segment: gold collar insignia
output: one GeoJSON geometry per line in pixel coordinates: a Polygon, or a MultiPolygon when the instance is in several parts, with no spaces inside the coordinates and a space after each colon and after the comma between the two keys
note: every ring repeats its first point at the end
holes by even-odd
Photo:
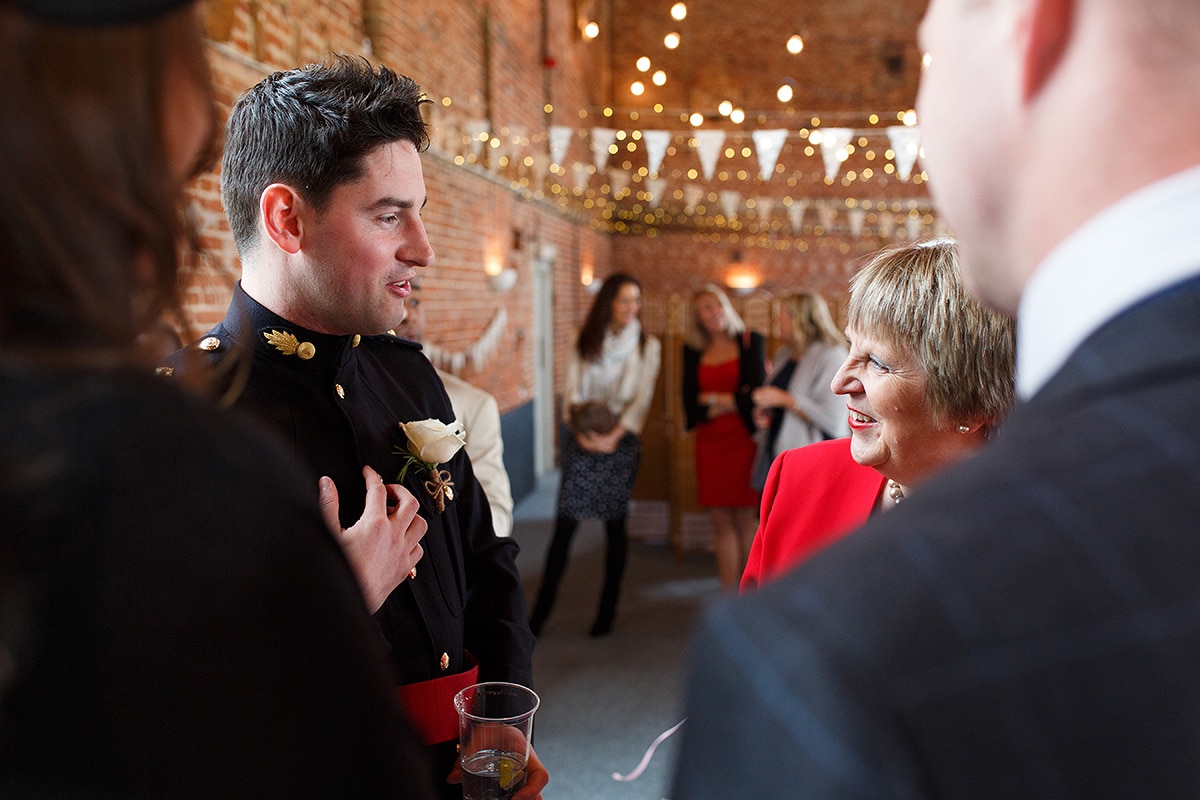
{"type": "Polygon", "coordinates": [[[272,330],[263,334],[265,341],[285,356],[295,355],[304,360],[308,360],[314,357],[316,350],[315,346],[309,342],[300,342],[294,334],[286,331],[272,330]]]}

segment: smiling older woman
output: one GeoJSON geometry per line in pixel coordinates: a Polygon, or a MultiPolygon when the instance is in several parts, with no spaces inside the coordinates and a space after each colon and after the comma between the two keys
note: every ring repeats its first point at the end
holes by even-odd
{"type": "Polygon", "coordinates": [[[852,437],[822,442],[781,453],[772,465],[763,494],[759,526],[741,584],[742,592],[760,586],[863,522],[870,515],[894,506],[935,472],[982,447],[1013,402],[1015,326],[1012,320],[984,307],[967,296],[961,282],[955,245],[950,239],[936,239],[881,252],[852,279],[848,319],[849,354],[832,381],[833,392],[846,397],[852,437]]]}

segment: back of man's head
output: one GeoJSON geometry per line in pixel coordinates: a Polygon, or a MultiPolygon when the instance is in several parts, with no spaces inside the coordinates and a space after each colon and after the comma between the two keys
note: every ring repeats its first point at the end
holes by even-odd
{"type": "Polygon", "coordinates": [[[335,188],[360,176],[363,157],[379,146],[397,141],[411,141],[420,152],[428,146],[428,132],[419,107],[427,101],[416,82],[383,66],[376,68],[363,58],[335,55],[324,63],[270,75],[243,95],[233,108],[227,125],[221,175],[222,199],[236,245],[243,255],[254,247],[258,237],[259,200],[264,189],[275,182],[289,185],[320,211],[335,188]]]}

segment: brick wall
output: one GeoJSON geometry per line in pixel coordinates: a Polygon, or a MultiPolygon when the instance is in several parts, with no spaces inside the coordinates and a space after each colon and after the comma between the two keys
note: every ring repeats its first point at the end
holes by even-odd
{"type": "Polygon", "coordinates": [[[853,244],[819,237],[799,240],[807,244],[807,249],[750,246],[728,241],[717,242],[701,241],[691,234],[667,233],[653,238],[630,236],[616,237],[613,250],[615,265],[639,277],[655,294],[687,294],[706,283],[728,286],[736,282],[739,275],[752,275],[761,290],[776,294],[802,290],[814,290],[833,297],[845,294],[848,279],[864,260],[886,243],[875,237],[861,239],[853,244]]]}
{"type": "MultiPolygon", "coordinates": [[[[532,258],[543,244],[555,249],[555,340],[570,341],[589,300],[579,280],[581,260],[604,271],[611,258],[610,238],[547,198],[498,174],[493,163],[454,163],[454,156],[470,152],[470,145],[446,133],[460,130],[466,120],[483,119],[494,136],[524,137],[524,147],[545,149],[545,129],[559,112],[545,108],[560,98],[570,111],[586,105],[579,46],[573,41],[570,11],[560,0],[543,4],[540,0],[405,2],[391,0],[210,0],[206,8],[211,60],[222,121],[238,95],[270,72],[322,59],[329,51],[363,54],[417,79],[435,103],[429,110],[435,145],[424,159],[430,201],[423,215],[438,258],[423,276],[428,313],[428,337],[442,352],[470,353],[503,307],[508,321],[497,349],[480,365],[469,359],[459,373],[495,394],[503,412],[531,400],[534,367],[532,258]],[[493,291],[484,270],[485,260],[498,258],[518,272],[517,285],[502,295],[493,291]],[[547,51],[556,55],[544,63],[543,24],[547,51]]],[[[192,213],[199,225],[204,253],[185,269],[185,299],[191,324],[186,336],[193,339],[222,317],[240,270],[220,204],[218,176],[215,172],[198,179],[192,187],[192,213]]],[[[560,381],[565,348],[557,347],[556,382],[560,381]]]]}
{"type": "MultiPolygon", "coordinates": [[[[435,143],[423,160],[430,201],[423,215],[438,258],[424,274],[429,339],[444,353],[469,353],[504,308],[508,320],[497,348],[483,364],[465,363],[461,375],[496,394],[503,412],[528,402],[533,388],[534,255],[553,250],[555,381],[560,386],[562,365],[591,299],[580,275],[603,277],[620,268],[641,277],[648,298],[646,326],[660,330],[665,323],[664,299],[709,281],[725,284],[745,273],[768,289],[816,288],[835,299],[858,260],[894,238],[905,238],[904,220],[916,214],[927,232],[934,222],[920,186],[863,181],[866,153],[883,147],[863,147],[844,165],[858,180],[830,185],[822,180],[819,154],[803,154],[804,142],[788,142],[772,187],[814,203],[798,238],[792,237],[781,196],[774,204],[773,220],[743,210],[737,223],[695,234],[660,222],[626,226],[629,236],[609,233],[620,215],[599,213],[611,206],[613,188],[602,173],[580,183],[575,174],[549,166],[547,131],[552,124],[576,127],[565,162],[590,166],[587,131],[592,126],[634,127],[632,119],[603,116],[603,106],[626,104],[631,57],[649,48],[637,36],[658,37],[667,5],[609,0],[207,0],[207,26],[218,101],[224,115],[238,95],[269,72],[318,60],[331,51],[363,54],[417,79],[434,102],[428,109],[435,143]],[[863,233],[848,228],[846,195],[875,199],[863,233]],[[517,270],[516,286],[504,294],[495,293],[484,270],[489,261],[517,270]],[[586,8],[605,25],[600,39],[589,42],[579,36],[576,16],[577,9],[586,8]],[[816,204],[838,208],[829,219],[817,219],[816,204]]],[[[910,102],[915,73],[913,48],[893,43],[910,38],[920,0],[897,0],[882,17],[867,15],[857,0],[821,23],[847,29],[840,46],[813,40],[810,51],[822,55],[803,76],[809,103],[824,99],[828,108],[859,108],[863,90],[896,107],[910,102]],[[859,89],[830,96],[834,79],[859,89]],[[888,47],[901,53],[898,64],[886,60],[888,47]]],[[[207,253],[187,266],[184,289],[194,337],[222,317],[240,269],[221,209],[215,173],[194,183],[192,209],[207,253]]],[[[767,50],[765,21],[789,19],[799,13],[791,0],[766,0],[762,10],[725,18],[715,32],[703,34],[704,4],[696,0],[689,22],[696,84],[710,67],[695,48],[739,49],[744,58],[726,62],[715,85],[750,86],[764,67],[748,55],[767,50]]],[[[741,143],[706,191],[716,192],[737,178],[739,158],[753,175],[754,163],[740,154],[741,143]]],[[[702,87],[670,81],[669,106],[698,102],[702,87]]],[[[643,178],[635,174],[627,204],[637,202],[643,178]]],[[[673,154],[672,181],[687,165],[673,154]]],[[[678,182],[670,200],[678,206],[678,182]]]]}

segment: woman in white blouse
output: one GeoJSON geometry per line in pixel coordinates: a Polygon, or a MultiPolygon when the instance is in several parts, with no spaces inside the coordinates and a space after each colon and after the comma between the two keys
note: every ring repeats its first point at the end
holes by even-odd
{"type": "Polygon", "coordinates": [[[538,636],[552,609],[559,584],[567,564],[571,540],[581,519],[598,518],[604,521],[607,542],[605,578],[591,636],[604,636],[611,631],[627,554],[626,523],[629,499],[640,461],[642,428],[652,399],[661,361],[661,345],[655,337],[645,334],[640,325],[641,289],[637,279],[619,272],[606,279],[591,308],[567,363],[563,400],[565,429],[561,432],[561,478],[554,535],[548,553],[541,586],[529,624],[538,636]]]}

